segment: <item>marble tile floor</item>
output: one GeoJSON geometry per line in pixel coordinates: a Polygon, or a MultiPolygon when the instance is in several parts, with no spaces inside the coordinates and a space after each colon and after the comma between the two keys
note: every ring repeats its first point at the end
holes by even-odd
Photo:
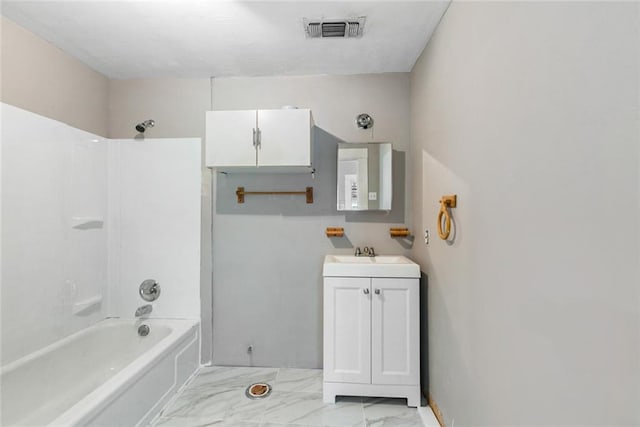
{"type": "Polygon", "coordinates": [[[328,426],[333,427],[422,427],[423,423],[417,409],[406,407],[406,399],[392,399],[349,397],[339,397],[336,404],[325,404],[322,400],[322,370],[307,369],[229,367],[204,367],[191,381],[163,410],[153,423],[153,427],[198,427],[202,426],[233,427],[281,427],[285,426],[308,427],[328,426]],[[252,400],[245,396],[245,387],[256,382],[267,382],[274,388],[267,398],[252,400]]]}

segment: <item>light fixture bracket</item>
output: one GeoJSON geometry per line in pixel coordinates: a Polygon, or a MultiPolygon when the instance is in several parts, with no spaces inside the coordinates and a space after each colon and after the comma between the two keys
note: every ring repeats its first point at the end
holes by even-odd
{"type": "Polygon", "coordinates": [[[374,121],[372,117],[368,114],[366,113],[362,113],[357,116],[356,121],[358,128],[364,129],[368,129],[372,127],[373,127],[374,121]]]}

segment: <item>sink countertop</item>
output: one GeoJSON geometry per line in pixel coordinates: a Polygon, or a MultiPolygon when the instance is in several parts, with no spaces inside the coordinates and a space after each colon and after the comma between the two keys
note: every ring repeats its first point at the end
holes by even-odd
{"type": "Polygon", "coordinates": [[[324,260],[323,269],[323,277],[386,277],[409,278],[420,278],[420,269],[419,265],[402,255],[378,255],[374,257],[346,255],[326,255],[324,260]]]}

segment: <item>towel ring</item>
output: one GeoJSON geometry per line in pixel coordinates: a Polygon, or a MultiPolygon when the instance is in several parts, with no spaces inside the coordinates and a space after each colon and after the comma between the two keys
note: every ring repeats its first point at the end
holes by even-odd
{"type": "Polygon", "coordinates": [[[457,195],[450,195],[448,196],[443,196],[440,201],[440,205],[441,203],[439,214],[438,213],[437,225],[439,237],[443,240],[448,240],[451,230],[451,216],[448,208],[454,208],[457,204],[457,195]],[[443,227],[443,216],[444,218],[444,230],[443,227]]]}

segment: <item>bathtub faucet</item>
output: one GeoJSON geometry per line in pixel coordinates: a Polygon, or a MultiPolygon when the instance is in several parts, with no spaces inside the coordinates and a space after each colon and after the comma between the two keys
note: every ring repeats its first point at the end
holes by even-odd
{"type": "Polygon", "coordinates": [[[135,313],[135,317],[140,317],[146,315],[147,315],[152,312],[152,308],[151,304],[147,304],[137,308],[135,313]]]}

